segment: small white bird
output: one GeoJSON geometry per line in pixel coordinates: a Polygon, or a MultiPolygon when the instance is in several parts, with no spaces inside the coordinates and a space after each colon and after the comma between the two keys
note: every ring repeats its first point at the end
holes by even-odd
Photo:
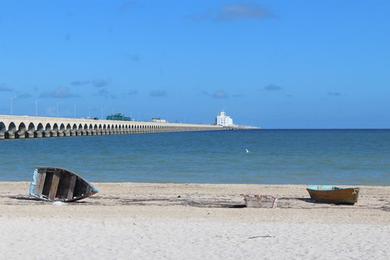
{"type": "Polygon", "coordinates": [[[251,152],[246,148],[245,150],[247,154],[251,152]]]}

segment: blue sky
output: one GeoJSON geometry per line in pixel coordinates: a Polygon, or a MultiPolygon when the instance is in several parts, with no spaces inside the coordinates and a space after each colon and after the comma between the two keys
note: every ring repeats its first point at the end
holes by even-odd
{"type": "Polygon", "coordinates": [[[213,121],[216,114],[223,109],[235,119],[236,123],[262,126],[268,128],[390,128],[390,1],[274,1],[70,1],[10,1],[1,1],[0,12],[0,114],[13,114],[74,117],[100,116],[122,111],[140,121],[159,116],[171,121],[208,123],[213,121]]]}

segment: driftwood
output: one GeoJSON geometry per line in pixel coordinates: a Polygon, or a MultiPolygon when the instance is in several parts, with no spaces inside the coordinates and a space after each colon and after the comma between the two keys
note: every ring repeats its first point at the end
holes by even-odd
{"type": "Polygon", "coordinates": [[[276,208],[277,206],[277,198],[274,197],[269,195],[243,195],[246,206],[246,207],[251,208],[276,208]]]}
{"type": "MultiPolygon", "coordinates": [[[[177,196],[143,197],[109,196],[94,196],[87,202],[82,204],[105,205],[119,205],[128,206],[132,205],[145,206],[184,206],[204,208],[275,208],[283,205],[277,205],[277,198],[269,195],[247,195],[241,194],[240,196],[222,197],[207,197],[177,196]]],[[[55,201],[57,200],[66,202],[72,192],[70,192],[74,186],[74,180],[71,179],[66,187],[70,187],[70,189],[66,189],[67,195],[65,192],[62,198],[55,197],[54,200],[50,200],[50,192],[56,185],[59,192],[61,184],[56,184],[56,181],[47,187],[47,197],[43,198],[29,195],[29,197],[23,196],[6,196],[9,198],[16,199],[20,201],[37,200],[55,201]]],[[[40,185],[36,185],[38,190],[40,185]]]]}
{"type": "Polygon", "coordinates": [[[195,199],[178,197],[176,198],[141,198],[137,199],[133,198],[127,199],[119,199],[120,205],[133,205],[148,206],[146,205],[153,206],[172,206],[176,205],[185,206],[205,208],[246,208],[244,201],[240,201],[228,199],[214,198],[199,198],[195,199]]]}
{"type": "Polygon", "coordinates": [[[242,200],[233,199],[211,198],[199,198],[195,199],[191,198],[183,198],[179,196],[175,198],[159,198],[121,199],[119,200],[122,205],[149,205],[162,206],[177,205],[197,207],[208,208],[246,208],[244,207],[253,208],[277,208],[277,200],[275,197],[268,195],[241,195],[242,200]]]}

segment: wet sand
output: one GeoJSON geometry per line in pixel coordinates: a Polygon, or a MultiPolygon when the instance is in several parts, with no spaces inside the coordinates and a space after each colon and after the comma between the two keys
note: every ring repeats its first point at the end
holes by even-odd
{"type": "Polygon", "coordinates": [[[1,182],[0,187],[0,226],[1,230],[0,249],[4,258],[51,258],[68,259],[72,257],[107,259],[129,258],[152,259],[323,259],[332,257],[337,259],[364,258],[388,259],[390,252],[390,187],[376,187],[362,186],[358,203],[353,206],[321,204],[313,203],[309,198],[304,186],[294,185],[226,185],[168,184],[98,183],[94,185],[101,191],[97,195],[77,203],[55,203],[27,200],[28,183],[16,182],[1,182]],[[243,194],[273,195],[278,198],[277,208],[230,208],[231,206],[243,204],[243,194]]]}

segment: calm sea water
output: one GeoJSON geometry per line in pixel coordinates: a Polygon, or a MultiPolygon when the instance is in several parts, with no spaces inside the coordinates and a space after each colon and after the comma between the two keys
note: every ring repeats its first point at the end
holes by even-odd
{"type": "Polygon", "coordinates": [[[0,141],[0,181],[29,181],[35,166],[55,166],[67,168],[80,174],[90,181],[107,182],[120,182],[124,181],[139,182],[207,183],[323,184],[355,184],[390,185],[390,130],[261,130],[255,131],[172,133],[141,135],[124,135],[15,140],[0,141]]]}

